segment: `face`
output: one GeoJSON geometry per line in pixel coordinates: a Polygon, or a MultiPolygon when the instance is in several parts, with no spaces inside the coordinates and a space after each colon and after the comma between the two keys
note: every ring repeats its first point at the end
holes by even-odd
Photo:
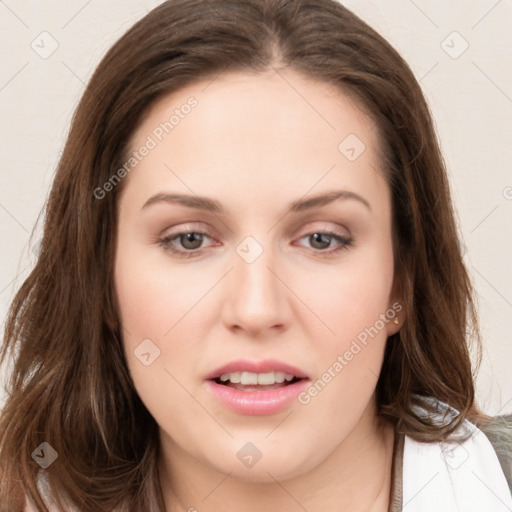
{"type": "Polygon", "coordinates": [[[399,328],[393,321],[401,308],[394,294],[390,193],[381,167],[375,123],[350,99],[335,88],[288,71],[262,74],[231,73],[186,87],[156,102],[136,130],[129,153],[132,159],[118,203],[119,219],[115,266],[115,283],[127,362],[139,396],[159,425],[164,452],[190,458],[211,469],[256,481],[297,476],[322,463],[343,445],[368,435],[374,427],[374,394],[387,337],[399,328]],[[280,383],[280,372],[302,378],[280,383]],[[209,380],[219,374],[228,375],[229,382],[209,380]]]}

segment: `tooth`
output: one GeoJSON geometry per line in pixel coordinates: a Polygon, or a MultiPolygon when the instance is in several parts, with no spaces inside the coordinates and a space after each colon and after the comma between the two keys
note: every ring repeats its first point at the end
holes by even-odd
{"type": "MultiPolygon", "coordinates": [[[[239,382],[244,385],[254,385],[258,384],[258,375],[254,373],[250,372],[242,372],[241,375],[241,379],[239,382]]],[[[231,382],[235,382],[232,379],[231,382]]]]}
{"type": "Polygon", "coordinates": [[[239,372],[229,373],[229,380],[233,383],[240,383],[241,381],[241,373],[239,372]]]}
{"type": "Polygon", "coordinates": [[[288,382],[292,381],[296,376],[278,371],[272,371],[267,373],[239,372],[228,373],[220,375],[220,381],[225,382],[229,381],[234,384],[251,385],[272,385],[276,383],[282,383],[286,380],[288,382]]]}
{"type": "Polygon", "coordinates": [[[271,385],[275,383],[276,382],[275,375],[275,374],[272,370],[271,372],[265,373],[261,373],[257,375],[257,380],[259,385],[271,385]]]}
{"type": "Polygon", "coordinates": [[[284,382],[285,378],[285,373],[278,371],[276,371],[275,374],[275,380],[277,383],[281,383],[284,382]]]}

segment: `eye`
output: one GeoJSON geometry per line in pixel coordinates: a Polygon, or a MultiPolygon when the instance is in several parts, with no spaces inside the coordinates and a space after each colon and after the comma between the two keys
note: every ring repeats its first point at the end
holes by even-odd
{"type": "Polygon", "coordinates": [[[353,243],[353,239],[336,233],[325,231],[318,231],[305,235],[300,239],[307,239],[310,241],[313,248],[318,253],[322,255],[330,255],[344,249],[347,249],[353,243]],[[328,251],[324,250],[330,247],[333,240],[337,245],[335,248],[328,251]]]}
{"type": "Polygon", "coordinates": [[[158,240],[159,244],[165,249],[170,251],[180,257],[191,257],[198,254],[205,238],[211,238],[208,232],[200,231],[183,231],[181,232],[175,233],[158,240]],[[176,244],[180,245],[183,249],[177,249],[176,244]]]}

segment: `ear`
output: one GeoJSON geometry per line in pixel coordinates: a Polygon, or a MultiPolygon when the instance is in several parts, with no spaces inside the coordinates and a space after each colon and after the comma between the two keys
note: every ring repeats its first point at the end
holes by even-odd
{"type": "Polygon", "coordinates": [[[119,329],[119,322],[117,312],[118,311],[117,298],[115,294],[115,290],[112,289],[110,297],[107,299],[107,303],[105,306],[105,322],[110,330],[113,332],[119,329]]]}
{"type": "Polygon", "coordinates": [[[401,280],[395,272],[395,275],[392,287],[386,316],[390,319],[386,327],[388,337],[398,332],[405,323],[406,313],[406,309],[402,284],[401,280]]]}
{"type": "Polygon", "coordinates": [[[117,320],[113,318],[113,315],[107,315],[106,322],[106,323],[108,327],[111,331],[114,331],[118,329],[118,324],[117,320]]]}

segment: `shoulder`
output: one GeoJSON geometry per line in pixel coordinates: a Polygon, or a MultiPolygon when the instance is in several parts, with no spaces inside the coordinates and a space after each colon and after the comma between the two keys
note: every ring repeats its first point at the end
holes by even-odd
{"type": "MultiPolygon", "coordinates": [[[[511,424],[510,419],[497,417],[485,428],[485,432],[467,420],[463,422],[449,440],[430,443],[419,442],[406,435],[404,440],[403,457],[403,503],[410,503],[412,508],[418,512],[437,510],[463,510],[469,512],[485,510],[506,511],[512,510],[512,494],[506,468],[512,458],[510,428],[511,424]]],[[[417,413],[428,415],[430,419],[443,423],[458,412],[444,403],[426,398],[425,408],[417,413]]]]}
{"type": "Polygon", "coordinates": [[[484,433],[492,445],[500,462],[504,473],[508,481],[508,483],[512,494],[512,414],[493,417],[487,424],[480,426],[480,430],[484,433]]]}
{"type": "Polygon", "coordinates": [[[495,441],[497,446],[508,447],[510,452],[512,453],[512,414],[504,415],[492,417],[489,421],[479,427],[484,432],[488,438],[492,439],[493,445],[495,441]]]}

